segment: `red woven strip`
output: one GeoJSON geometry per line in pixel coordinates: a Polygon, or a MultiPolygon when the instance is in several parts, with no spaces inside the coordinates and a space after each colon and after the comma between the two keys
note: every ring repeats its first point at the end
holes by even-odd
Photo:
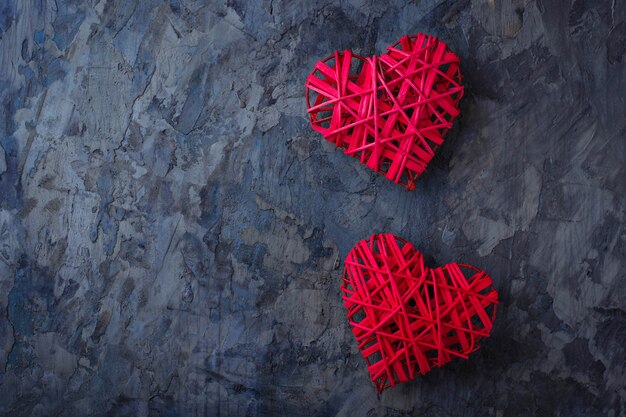
{"type": "Polygon", "coordinates": [[[498,296],[490,278],[486,273],[468,265],[450,263],[443,267],[430,269],[425,266],[423,255],[409,243],[390,234],[379,234],[360,242],[351,250],[346,259],[342,288],[344,304],[356,339],[367,364],[371,379],[379,392],[398,383],[409,381],[418,374],[424,374],[434,367],[440,367],[456,357],[467,358],[469,354],[478,349],[478,341],[489,335],[496,312],[498,296]]]}
{"type": "Polygon", "coordinates": [[[365,59],[347,50],[318,62],[306,82],[307,105],[312,127],[347,154],[357,158],[374,171],[384,174],[386,178],[411,190],[415,187],[415,182],[432,159],[435,151],[444,141],[443,137],[459,114],[458,104],[463,94],[458,57],[447,48],[446,44],[430,36],[419,34],[412,36],[406,36],[389,48],[386,54],[365,59]]]}

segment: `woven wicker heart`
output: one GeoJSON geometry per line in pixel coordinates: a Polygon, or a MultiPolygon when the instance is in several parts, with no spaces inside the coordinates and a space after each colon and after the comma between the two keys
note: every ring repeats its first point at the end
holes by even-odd
{"type": "Polygon", "coordinates": [[[470,354],[479,348],[478,342],[483,338],[489,336],[496,313],[498,294],[492,285],[492,280],[485,272],[468,265],[453,263],[432,269],[425,266],[423,255],[411,244],[390,234],[380,234],[359,242],[350,252],[345,261],[342,289],[344,305],[360,350],[365,359],[372,381],[379,392],[396,384],[414,379],[417,374],[425,374],[434,367],[441,367],[456,357],[467,359],[470,354]]]}
{"type": "Polygon", "coordinates": [[[458,104],[463,94],[458,56],[449,50],[446,45],[435,37],[420,34],[412,36],[406,36],[388,49],[387,53],[365,59],[347,50],[317,62],[306,82],[306,99],[312,127],[347,154],[354,157],[374,171],[384,174],[386,178],[411,190],[415,188],[415,181],[422,174],[433,157],[436,149],[443,143],[445,133],[451,128],[453,120],[460,114],[458,104]]]}

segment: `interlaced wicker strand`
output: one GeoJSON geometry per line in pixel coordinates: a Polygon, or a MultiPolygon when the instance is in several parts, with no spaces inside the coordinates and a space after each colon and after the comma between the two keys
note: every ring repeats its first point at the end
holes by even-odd
{"type": "Polygon", "coordinates": [[[384,174],[386,178],[411,190],[415,188],[415,183],[433,157],[436,149],[443,143],[445,133],[451,128],[453,121],[460,113],[458,105],[463,93],[458,56],[451,52],[443,42],[434,37],[421,34],[405,36],[379,57],[364,58],[354,54],[349,50],[338,52],[318,62],[306,82],[306,99],[312,127],[324,137],[374,171],[384,174]]]}
{"type": "Polygon", "coordinates": [[[484,272],[469,265],[452,263],[436,268],[425,267],[423,255],[411,244],[391,234],[379,234],[359,242],[350,252],[345,261],[342,289],[348,319],[358,343],[358,347],[366,361],[371,379],[379,393],[391,386],[414,379],[417,374],[425,374],[434,367],[441,367],[456,357],[467,359],[469,354],[477,350],[480,339],[489,336],[496,313],[499,293],[493,288],[491,278],[484,272]]]}

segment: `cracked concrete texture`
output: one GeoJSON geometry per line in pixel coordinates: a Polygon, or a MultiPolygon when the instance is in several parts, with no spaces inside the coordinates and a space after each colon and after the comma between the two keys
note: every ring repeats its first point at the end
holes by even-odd
{"type": "Polygon", "coordinates": [[[616,416],[626,415],[626,244],[625,209],[626,101],[626,8],[623,2],[518,0],[292,2],[288,1],[24,1],[8,0],[0,8],[0,198],[0,415],[231,416],[524,416],[547,415],[616,416]],[[413,241],[434,265],[458,259],[489,270],[503,299],[492,336],[468,362],[457,362],[377,396],[347,325],[340,297],[340,261],[356,241],[383,230],[413,241]],[[341,154],[308,127],[302,86],[315,61],[335,50],[351,47],[362,56],[380,53],[400,36],[421,31],[441,37],[461,58],[466,89],[461,118],[414,192],[408,193],[341,154]]]}

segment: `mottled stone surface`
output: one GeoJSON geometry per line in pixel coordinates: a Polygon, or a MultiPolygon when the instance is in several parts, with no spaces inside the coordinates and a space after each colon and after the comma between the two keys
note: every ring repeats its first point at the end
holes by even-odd
{"type": "Polygon", "coordinates": [[[227,2],[122,0],[2,0],[0,14],[0,415],[17,416],[469,416],[626,416],[626,183],[626,4],[622,1],[573,0],[347,1],[231,0],[227,2]],[[396,233],[418,244],[433,265],[459,259],[491,271],[502,300],[492,338],[467,362],[456,362],[377,397],[344,317],[339,291],[340,261],[356,241],[381,230],[396,233]],[[378,53],[402,35],[421,31],[439,36],[461,56],[466,88],[461,118],[416,190],[410,194],[341,154],[308,128],[303,83],[314,62],[335,49],[352,47],[363,56],[378,53]]]}

